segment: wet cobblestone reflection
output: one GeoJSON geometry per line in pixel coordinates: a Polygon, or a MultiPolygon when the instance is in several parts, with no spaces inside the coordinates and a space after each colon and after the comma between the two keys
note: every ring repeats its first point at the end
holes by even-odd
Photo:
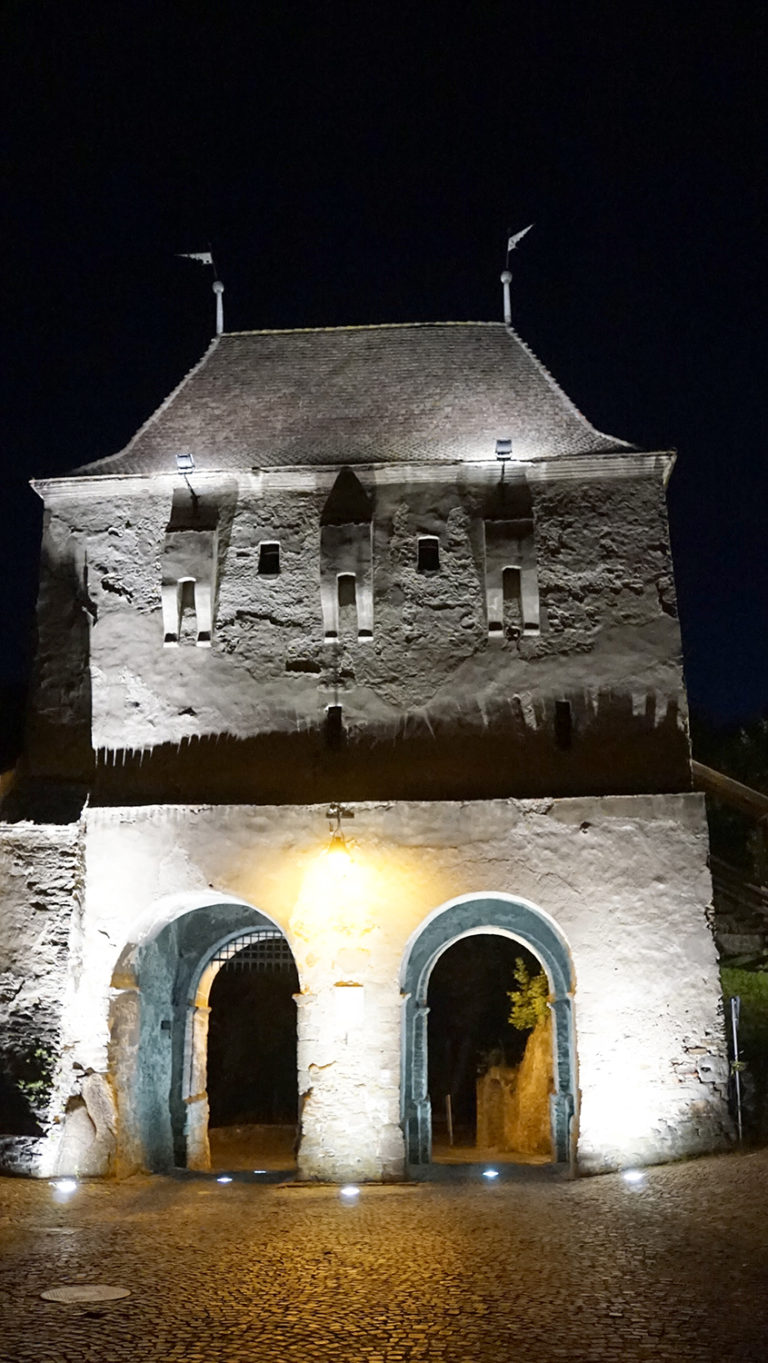
{"type": "Polygon", "coordinates": [[[251,1363],[275,1360],[341,1360],[345,1363],[407,1363],[411,1360],[444,1360],[454,1363],[551,1363],[555,1360],[673,1360],[677,1363],[765,1359],[768,1336],[768,1235],[766,1231],[768,1151],[651,1169],[642,1183],[630,1185],[617,1175],[567,1184],[531,1171],[494,1180],[362,1189],[358,1198],[342,1199],[337,1188],[275,1186],[237,1175],[225,1186],[205,1177],[149,1178],[81,1186],[64,1204],[55,1202],[49,1184],[10,1180],[0,1182],[2,1263],[0,1359],[5,1363],[110,1363],[115,1360],[251,1363]],[[130,1288],[132,1296],[112,1303],[64,1305],[39,1299],[50,1286],[98,1282],[130,1288]]]}

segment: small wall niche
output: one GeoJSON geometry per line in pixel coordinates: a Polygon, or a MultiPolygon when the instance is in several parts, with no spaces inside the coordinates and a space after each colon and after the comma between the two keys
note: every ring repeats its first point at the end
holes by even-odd
{"type": "Polygon", "coordinates": [[[332,750],[337,750],[343,746],[344,741],[343,708],[341,704],[336,703],[326,706],[325,723],[325,742],[327,747],[332,750]]]}
{"type": "Polygon", "coordinates": [[[259,543],[258,564],[258,575],[265,577],[278,577],[281,571],[280,558],[280,543],[273,541],[263,541],[259,543]]]}
{"type": "Polygon", "coordinates": [[[185,485],[174,492],[170,519],[166,531],[161,558],[161,595],[163,622],[163,642],[165,647],[174,647],[188,642],[204,648],[211,646],[218,545],[218,509],[215,503],[194,493],[185,485]]]}
{"type": "Polygon", "coordinates": [[[567,750],[572,747],[573,739],[573,719],[571,702],[567,700],[557,700],[555,704],[554,717],[554,726],[555,742],[558,749],[567,750]]]}
{"type": "Polygon", "coordinates": [[[426,574],[435,574],[440,572],[440,549],[438,536],[423,535],[418,537],[417,544],[417,571],[426,574]]]}

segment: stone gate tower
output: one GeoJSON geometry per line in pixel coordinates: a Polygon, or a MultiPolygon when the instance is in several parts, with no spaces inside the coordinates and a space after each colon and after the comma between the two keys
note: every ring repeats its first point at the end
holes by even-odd
{"type": "Polygon", "coordinates": [[[664,498],[672,454],[640,449],[593,429],[509,325],[461,323],[223,334],[121,453],[34,486],[45,503],[37,660],[26,751],[0,825],[3,1057],[10,1080],[35,1047],[52,1061],[52,1085],[36,1136],[8,1133],[0,1141],[6,1167],[102,1174],[208,1162],[206,1068],[207,999],[223,946],[256,927],[286,937],[298,969],[297,1013],[302,1175],[334,1179],[395,1178],[431,1157],[425,1026],[429,971],[456,938],[479,931],[516,937],[538,956],[549,977],[554,1039],[553,1150],[587,1172],[712,1149],[727,1139],[726,1064],[716,957],[707,917],[710,893],[703,798],[691,792],[685,700],[664,498]],[[341,837],[328,844],[328,805],[339,805],[341,837]]]}

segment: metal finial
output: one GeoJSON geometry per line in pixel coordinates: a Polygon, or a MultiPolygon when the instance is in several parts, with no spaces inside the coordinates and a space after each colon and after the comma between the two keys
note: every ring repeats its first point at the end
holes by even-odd
{"type": "Polygon", "coordinates": [[[223,299],[224,285],[220,280],[215,279],[212,286],[216,299],[216,334],[220,336],[223,332],[223,299]]]}
{"type": "Polygon", "coordinates": [[[512,273],[506,269],[502,272],[500,277],[503,287],[504,321],[506,326],[511,326],[511,307],[510,286],[512,278],[512,273]]]}
{"type": "Polygon", "coordinates": [[[221,335],[223,331],[223,299],[224,285],[218,277],[211,249],[205,252],[183,253],[178,253],[179,257],[197,262],[205,266],[210,266],[214,274],[213,291],[216,297],[216,336],[221,335]]]}
{"type": "Polygon", "coordinates": [[[504,318],[505,325],[511,326],[511,309],[510,286],[512,279],[512,275],[509,269],[509,256],[511,251],[515,249],[520,242],[534,225],[533,223],[515,234],[508,234],[506,256],[506,266],[501,275],[501,281],[503,286],[504,318]]]}

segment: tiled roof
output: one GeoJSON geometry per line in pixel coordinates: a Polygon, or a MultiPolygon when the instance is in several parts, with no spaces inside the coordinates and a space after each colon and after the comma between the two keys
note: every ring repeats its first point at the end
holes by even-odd
{"type": "Polygon", "coordinates": [[[173,470],[177,452],[190,451],[199,470],[241,470],[286,466],[493,459],[497,437],[512,437],[514,458],[529,459],[632,448],[593,429],[517,335],[501,323],[442,323],[223,334],[213,342],[202,359],[121,452],[76,470],[76,474],[149,474],[173,470]]]}

